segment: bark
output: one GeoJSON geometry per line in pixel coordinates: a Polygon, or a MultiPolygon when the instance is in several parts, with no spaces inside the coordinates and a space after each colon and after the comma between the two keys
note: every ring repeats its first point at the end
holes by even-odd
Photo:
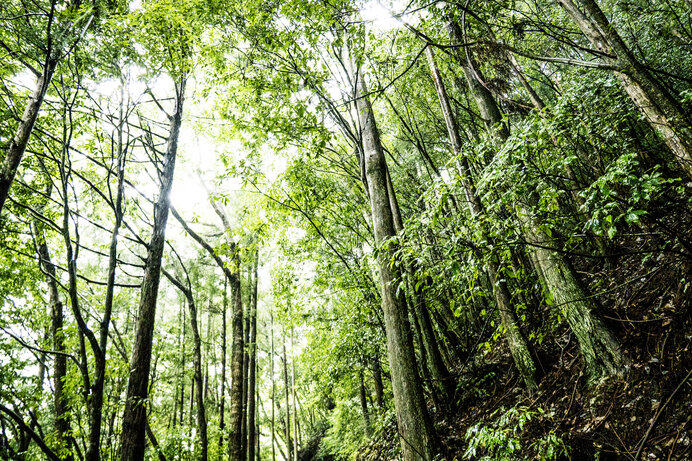
{"type": "Polygon", "coordinates": [[[590,381],[613,375],[622,374],[629,362],[622,353],[619,343],[602,320],[593,297],[587,295],[570,264],[558,253],[550,248],[554,243],[538,230],[524,214],[520,212],[520,219],[526,231],[525,236],[531,246],[529,250],[535,262],[540,268],[541,281],[552,296],[554,305],[561,311],[578,341],[590,381]]]}
{"type": "Polygon", "coordinates": [[[448,17],[447,20],[447,29],[452,43],[456,46],[453,53],[464,74],[465,81],[478,108],[487,132],[493,132],[497,131],[499,135],[504,137],[508,135],[507,127],[502,123],[503,118],[501,113],[490,90],[483,84],[481,75],[471,56],[462,52],[466,47],[462,45],[465,42],[461,28],[455,21],[448,17]]]}
{"type": "Polygon", "coordinates": [[[57,53],[54,52],[49,54],[43,67],[43,71],[37,80],[35,89],[26,106],[19,124],[0,168],[0,213],[3,208],[16,173],[25,151],[47,91],[59,60],[57,53]]]}
{"type": "MultiPolygon", "coordinates": [[[[60,353],[54,356],[53,377],[53,389],[54,423],[56,434],[56,444],[61,451],[67,449],[69,444],[70,424],[69,403],[65,394],[64,383],[67,373],[67,358],[65,354],[65,346],[63,330],[64,324],[64,307],[60,297],[57,282],[55,266],[52,262],[46,240],[40,225],[37,221],[36,230],[37,249],[42,270],[46,275],[51,313],[51,333],[53,350],[60,353]]],[[[67,459],[72,459],[71,453],[67,459]]]]}
{"type": "Polygon", "coordinates": [[[276,450],[275,441],[276,437],[275,430],[275,404],[276,388],[274,376],[274,354],[275,350],[274,345],[274,334],[273,311],[270,311],[270,367],[271,389],[271,427],[272,461],[276,461],[276,450]]]}
{"type": "MultiPolygon", "coordinates": [[[[430,460],[433,456],[434,432],[425,404],[422,387],[418,378],[412,341],[410,335],[410,327],[404,301],[397,293],[396,282],[398,275],[390,264],[391,249],[385,247],[378,253],[378,263],[381,280],[382,300],[389,358],[391,368],[394,399],[403,457],[406,461],[430,460]]],[[[362,132],[363,154],[363,163],[371,210],[376,244],[380,246],[387,244],[387,240],[396,235],[387,184],[387,165],[377,129],[374,115],[363,81],[359,78],[356,90],[356,105],[362,132]]]]}
{"type": "Polygon", "coordinates": [[[372,369],[375,392],[375,400],[378,408],[382,409],[384,406],[384,388],[382,378],[381,368],[379,358],[378,356],[374,356],[372,360],[372,369]]]}
{"type": "MultiPolygon", "coordinates": [[[[296,399],[295,378],[295,362],[293,356],[292,356],[291,367],[291,388],[293,419],[293,431],[294,441],[293,460],[298,461],[298,452],[300,444],[300,437],[299,430],[297,412],[298,414],[298,408],[296,399]]],[[[291,328],[291,342],[292,354],[294,349],[293,336],[293,328],[291,328]]]]}
{"type": "Polygon", "coordinates": [[[172,185],[184,102],[185,78],[183,77],[176,83],[176,107],[173,115],[160,177],[159,197],[154,208],[154,227],[149,245],[141,292],[137,330],[133,348],[125,407],[122,423],[120,460],[125,461],[139,461],[144,458],[149,374],[151,362],[152,344],[161,265],[165,241],[165,232],[169,209],[169,198],[172,185]]]}
{"type": "Polygon", "coordinates": [[[255,448],[255,439],[257,435],[256,424],[256,380],[257,358],[257,300],[258,278],[258,265],[259,255],[256,250],[254,257],[252,273],[251,295],[250,302],[250,323],[249,346],[249,365],[247,413],[248,443],[247,457],[248,461],[254,461],[256,452],[255,448]]]}
{"type": "MultiPolygon", "coordinates": [[[[244,331],[243,329],[244,338],[243,369],[242,398],[242,414],[241,437],[241,452],[244,458],[247,459],[248,447],[248,389],[249,367],[250,328],[250,311],[251,307],[248,305],[245,312],[244,323],[244,331]]],[[[248,278],[248,286],[250,282],[248,278]]]]}
{"type": "Polygon", "coordinates": [[[241,284],[239,270],[240,261],[237,246],[233,250],[233,277],[229,280],[233,294],[232,305],[233,314],[232,319],[232,332],[233,340],[231,354],[231,378],[230,401],[230,417],[229,456],[230,461],[243,461],[241,430],[243,417],[242,410],[243,405],[242,394],[244,377],[243,372],[244,341],[243,334],[243,314],[241,284]]]}
{"type": "Polygon", "coordinates": [[[285,342],[285,338],[282,345],[283,351],[283,366],[284,388],[286,408],[285,429],[285,436],[287,448],[287,457],[289,460],[293,460],[293,453],[294,449],[291,436],[291,419],[290,412],[289,389],[289,384],[287,360],[285,342]]]}
{"type": "Polygon", "coordinates": [[[428,357],[428,365],[436,388],[442,398],[442,402],[448,403],[442,406],[448,407],[454,400],[455,389],[453,380],[451,375],[443,360],[438,343],[437,339],[435,335],[426,300],[422,289],[416,292],[414,286],[414,298],[413,307],[416,312],[416,316],[420,324],[421,338],[428,357]]]}
{"type": "Polygon", "coordinates": [[[367,394],[364,382],[362,371],[359,374],[359,393],[361,408],[364,420],[364,424],[365,434],[368,435],[370,434],[370,420],[367,402],[367,394]]]}
{"type": "Polygon", "coordinates": [[[221,353],[221,384],[220,397],[219,420],[219,439],[218,444],[220,453],[222,453],[223,447],[225,424],[225,397],[226,391],[225,387],[226,383],[226,360],[227,338],[227,307],[228,302],[227,295],[227,287],[228,281],[225,277],[224,282],[224,287],[222,313],[221,353]]]}
{"type": "Polygon", "coordinates": [[[617,68],[614,73],[637,108],[646,118],[653,130],[657,132],[674,155],[683,171],[688,177],[692,177],[692,129],[690,120],[679,103],[667,89],[651,73],[637,58],[619,34],[616,28],[607,18],[595,0],[556,0],[575,23],[597,51],[603,53],[601,59],[617,68]]]}

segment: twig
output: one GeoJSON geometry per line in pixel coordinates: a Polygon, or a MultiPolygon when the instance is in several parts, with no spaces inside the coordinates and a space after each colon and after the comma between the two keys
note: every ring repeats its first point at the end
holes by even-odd
{"type": "Polygon", "coordinates": [[[639,458],[646,442],[650,434],[658,420],[663,411],[681,387],[685,384],[692,374],[692,368],[684,378],[670,395],[666,401],[658,410],[649,426],[649,427],[642,439],[639,443],[639,446],[634,458],[635,461],[639,458]]]}

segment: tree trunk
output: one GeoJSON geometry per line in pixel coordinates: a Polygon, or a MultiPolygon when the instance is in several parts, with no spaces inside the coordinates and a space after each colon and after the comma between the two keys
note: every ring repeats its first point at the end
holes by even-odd
{"type": "Polygon", "coordinates": [[[56,434],[56,444],[59,448],[59,453],[63,456],[67,455],[66,459],[72,459],[72,455],[69,449],[69,441],[71,428],[69,403],[65,394],[64,385],[67,373],[67,356],[65,355],[64,328],[64,307],[60,297],[57,283],[55,266],[52,262],[44,233],[38,221],[35,227],[36,233],[37,249],[41,267],[46,276],[46,281],[48,288],[51,311],[51,333],[53,350],[59,353],[54,356],[53,385],[54,423],[56,434]]]}
{"type": "Polygon", "coordinates": [[[284,341],[282,345],[283,351],[283,369],[285,401],[286,405],[285,430],[285,434],[287,449],[287,456],[288,460],[293,460],[293,453],[294,449],[291,436],[291,420],[290,411],[289,388],[290,387],[288,375],[287,357],[285,343],[285,335],[284,337],[284,341]]]}
{"type": "Polygon", "coordinates": [[[541,280],[553,299],[553,303],[562,313],[578,341],[590,381],[604,377],[623,373],[628,362],[621,352],[619,343],[604,323],[592,298],[585,293],[571,266],[560,254],[549,248],[554,244],[550,239],[546,239],[541,231],[534,226],[521,211],[520,218],[525,229],[525,236],[530,245],[529,251],[540,268],[541,280]]]}
{"type": "Polygon", "coordinates": [[[246,455],[242,451],[242,435],[243,383],[244,379],[243,372],[244,340],[243,335],[243,312],[241,286],[241,281],[239,272],[240,260],[238,247],[233,248],[233,276],[230,280],[233,297],[233,303],[232,330],[233,340],[231,354],[231,378],[230,401],[230,422],[229,455],[230,461],[242,461],[246,455]]]}
{"type": "Polygon", "coordinates": [[[248,447],[247,454],[248,461],[254,461],[255,457],[255,439],[257,434],[255,417],[256,409],[256,378],[257,356],[257,300],[258,278],[258,266],[259,254],[255,250],[252,272],[252,278],[250,304],[250,323],[249,346],[249,372],[247,390],[248,388],[247,413],[248,447]]]}
{"type": "Polygon", "coordinates": [[[204,391],[202,379],[201,354],[201,339],[198,327],[197,318],[197,309],[191,291],[188,297],[188,304],[190,315],[190,320],[193,336],[193,364],[197,413],[197,423],[201,447],[200,448],[200,460],[207,461],[207,448],[208,444],[207,427],[204,400],[204,391]]]}
{"type": "Polygon", "coordinates": [[[374,385],[375,393],[375,400],[378,408],[382,409],[384,406],[384,388],[382,378],[381,368],[379,358],[377,355],[372,358],[372,368],[374,385]]]}
{"type": "Polygon", "coordinates": [[[276,450],[275,441],[276,437],[275,432],[275,404],[276,388],[274,374],[274,355],[275,351],[274,342],[274,333],[273,310],[270,310],[270,368],[271,390],[271,431],[272,461],[276,461],[276,450]]]}
{"type": "Polygon", "coordinates": [[[227,295],[227,286],[228,282],[227,278],[224,278],[224,287],[222,313],[221,354],[221,383],[220,398],[219,421],[219,439],[218,443],[219,449],[219,453],[223,455],[223,447],[225,424],[225,401],[226,367],[226,357],[227,335],[227,306],[228,302],[227,295]]]}
{"type": "Polygon", "coordinates": [[[147,418],[146,410],[148,394],[149,373],[151,361],[152,343],[161,266],[165,240],[165,232],[169,208],[169,197],[173,181],[178,141],[182,119],[185,85],[184,76],[176,83],[176,105],[172,120],[162,167],[161,182],[159,190],[159,197],[154,208],[154,226],[152,236],[149,243],[140,300],[138,324],[132,355],[126,402],[122,423],[120,460],[125,461],[140,461],[144,459],[145,443],[145,429],[147,418]]]}
{"type": "Polygon", "coordinates": [[[298,452],[300,444],[300,439],[298,421],[298,410],[296,398],[295,379],[295,362],[293,356],[294,351],[293,332],[293,327],[291,327],[291,346],[292,350],[291,373],[291,388],[293,419],[293,439],[294,443],[293,458],[294,461],[298,461],[298,452]]]}
{"type": "Polygon", "coordinates": [[[20,122],[3,161],[0,171],[0,213],[2,210],[10,189],[20,163],[25,151],[47,91],[59,60],[57,55],[53,53],[46,59],[42,74],[38,77],[34,91],[26,106],[20,122]]]}
{"type": "MultiPolygon", "coordinates": [[[[403,457],[405,461],[429,460],[433,457],[434,431],[426,408],[421,385],[417,373],[413,346],[410,335],[410,327],[404,301],[397,293],[396,286],[397,275],[390,265],[391,249],[384,248],[378,255],[378,263],[381,280],[382,300],[389,358],[391,368],[394,399],[403,457]]],[[[356,90],[357,94],[356,104],[362,132],[363,152],[363,163],[371,210],[376,244],[380,246],[396,235],[389,195],[387,189],[387,167],[374,116],[364,83],[359,79],[356,90]]]]}
{"type": "Polygon", "coordinates": [[[359,393],[361,408],[364,420],[364,426],[365,434],[368,435],[370,434],[370,420],[367,402],[367,394],[364,382],[362,370],[359,373],[359,393]]]}

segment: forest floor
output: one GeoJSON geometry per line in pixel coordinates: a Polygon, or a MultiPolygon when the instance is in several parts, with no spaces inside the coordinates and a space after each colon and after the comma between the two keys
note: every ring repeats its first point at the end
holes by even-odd
{"type": "MultiPolygon", "coordinates": [[[[587,381],[577,343],[566,328],[551,334],[552,340],[543,342],[538,351],[545,372],[537,392],[532,395],[526,393],[505,347],[498,347],[459,374],[458,408],[446,414],[432,413],[442,446],[444,459],[483,459],[662,460],[692,460],[692,322],[690,314],[692,294],[683,292],[689,284],[685,279],[690,263],[670,255],[659,254],[648,258],[625,256],[609,269],[579,268],[606,309],[606,318],[620,340],[631,365],[625,375],[594,383],[587,381]],[[629,267],[627,273],[612,267],[629,267]]],[[[392,459],[386,455],[397,442],[393,423],[390,428],[380,433],[358,457],[363,460],[392,459]]]]}

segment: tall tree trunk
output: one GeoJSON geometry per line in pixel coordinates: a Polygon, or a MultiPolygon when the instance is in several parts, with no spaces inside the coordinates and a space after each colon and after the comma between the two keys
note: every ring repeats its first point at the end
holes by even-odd
{"type": "Polygon", "coordinates": [[[294,443],[293,460],[298,461],[298,453],[300,445],[300,438],[298,422],[298,409],[296,396],[295,377],[295,361],[293,356],[294,346],[294,340],[293,327],[291,327],[291,332],[290,336],[292,353],[291,368],[291,388],[293,419],[293,437],[294,443]]]}
{"type": "Polygon", "coordinates": [[[55,267],[51,259],[42,225],[37,222],[35,226],[37,249],[41,267],[46,276],[46,281],[48,288],[51,311],[51,333],[53,350],[59,353],[54,356],[53,379],[54,424],[56,433],[56,444],[59,448],[59,453],[68,459],[72,459],[72,455],[69,449],[69,440],[71,431],[69,402],[65,393],[64,385],[67,374],[67,358],[65,354],[64,327],[64,311],[58,288],[55,267]]]}
{"type": "Polygon", "coordinates": [[[219,453],[223,454],[223,447],[225,424],[225,395],[226,391],[225,387],[226,383],[226,357],[227,335],[227,306],[228,302],[227,295],[227,289],[228,279],[224,277],[224,287],[222,313],[221,354],[221,384],[220,397],[219,420],[219,439],[218,443],[219,449],[219,453]]]}
{"type": "Polygon", "coordinates": [[[188,304],[190,315],[190,322],[193,335],[193,364],[197,413],[197,423],[200,441],[200,460],[207,461],[208,436],[204,400],[204,392],[202,376],[201,355],[201,339],[198,327],[197,318],[197,309],[191,291],[188,297],[188,304]]]}
{"type": "Polygon", "coordinates": [[[59,51],[55,50],[49,54],[44,64],[42,72],[38,77],[34,91],[26,106],[19,124],[0,168],[0,213],[2,210],[10,189],[20,163],[25,151],[47,91],[59,60],[57,52],[59,51]]]}
{"type": "Polygon", "coordinates": [[[276,450],[275,441],[276,437],[275,432],[275,407],[276,389],[274,373],[274,356],[275,352],[274,341],[274,333],[273,310],[270,310],[270,368],[271,390],[271,431],[272,461],[276,461],[276,450]]]}
{"type": "MultiPolygon", "coordinates": [[[[242,443],[241,450],[243,458],[247,460],[248,446],[248,389],[249,367],[250,328],[251,307],[248,302],[245,309],[244,326],[244,344],[245,346],[243,356],[243,372],[242,395],[242,414],[241,439],[242,443]]],[[[248,277],[248,288],[252,282],[248,277]]]]}
{"type": "Polygon", "coordinates": [[[233,294],[232,307],[233,311],[232,324],[232,330],[233,340],[231,354],[231,378],[230,401],[230,420],[229,457],[230,461],[242,461],[246,455],[242,451],[242,436],[243,382],[245,378],[243,374],[244,341],[243,334],[243,312],[241,286],[241,282],[239,270],[240,265],[239,248],[233,247],[233,277],[229,280],[233,294]]]}
{"type": "Polygon", "coordinates": [[[145,448],[145,429],[147,418],[146,408],[154,326],[161,265],[165,241],[165,232],[169,209],[169,197],[172,186],[183,108],[186,77],[182,77],[175,85],[176,95],[175,111],[172,117],[160,181],[159,196],[154,208],[154,227],[149,245],[141,292],[137,330],[133,348],[125,407],[122,423],[120,460],[125,461],[143,461],[145,448]]]}
{"type": "MultiPolygon", "coordinates": [[[[410,327],[404,301],[397,293],[396,286],[398,275],[390,264],[391,249],[383,249],[378,255],[378,263],[381,280],[382,300],[389,358],[391,369],[394,399],[403,457],[405,461],[430,460],[433,456],[435,434],[425,404],[422,387],[417,373],[413,346],[410,335],[410,327]]],[[[363,155],[363,165],[370,203],[376,244],[380,246],[396,234],[387,186],[387,166],[374,115],[362,77],[358,79],[356,90],[356,104],[362,133],[363,155]]]]}
{"type": "Polygon", "coordinates": [[[364,426],[365,434],[368,435],[370,434],[370,420],[367,402],[367,394],[366,390],[362,370],[359,373],[359,393],[361,408],[364,420],[364,426]]]}
{"type": "MultiPolygon", "coordinates": [[[[515,311],[511,303],[511,296],[504,277],[497,278],[501,267],[493,255],[488,265],[488,273],[499,314],[501,323],[506,332],[510,352],[527,388],[531,392],[537,388],[536,377],[536,368],[528,343],[519,329],[515,311]]],[[[427,47],[426,52],[430,69],[437,92],[440,104],[455,155],[459,157],[458,166],[462,180],[462,184],[471,216],[481,221],[480,225],[485,235],[484,212],[482,204],[476,193],[475,186],[466,156],[462,155],[462,142],[442,78],[436,65],[432,49],[427,47]]],[[[487,90],[479,84],[471,86],[469,83],[469,88],[472,93],[480,86],[484,91],[475,98],[480,107],[491,102],[495,106],[492,95],[486,94],[487,90]]],[[[492,133],[497,133],[495,126],[502,119],[498,109],[495,107],[482,110],[488,116],[499,117],[499,119],[490,119],[491,123],[487,124],[487,129],[492,133]]],[[[453,43],[459,43],[461,33],[456,23],[449,20],[449,30],[453,43]]],[[[492,238],[487,235],[482,236],[492,244],[492,238]]],[[[464,62],[463,58],[458,58],[464,62]]]]}
{"type": "Polygon", "coordinates": [[[664,86],[656,80],[649,70],[638,60],[619,34],[616,28],[607,18],[595,0],[556,0],[597,50],[604,53],[603,60],[615,67],[614,73],[637,108],[647,119],[652,129],[658,133],[675,156],[682,170],[688,177],[692,177],[692,126],[689,118],[680,104],[664,86]],[[581,11],[576,5],[581,5],[581,11]]]}
{"type": "Polygon", "coordinates": [[[378,408],[382,409],[384,406],[384,388],[382,378],[381,368],[380,364],[379,355],[375,355],[372,359],[372,367],[373,379],[375,391],[375,401],[378,407],[378,408]]]}
{"type": "Polygon", "coordinates": [[[289,394],[290,384],[288,376],[288,370],[286,349],[285,342],[285,336],[284,336],[282,345],[283,351],[283,369],[285,401],[286,405],[285,430],[285,434],[287,449],[287,456],[288,460],[293,460],[293,453],[294,449],[291,436],[291,426],[290,405],[289,394]]]}
{"type": "Polygon", "coordinates": [[[250,323],[249,346],[249,361],[248,391],[247,414],[248,444],[247,457],[248,461],[254,461],[256,452],[255,447],[255,439],[257,434],[256,427],[256,380],[257,358],[257,308],[258,270],[259,252],[255,251],[253,261],[250,306],[250,323]]]}

